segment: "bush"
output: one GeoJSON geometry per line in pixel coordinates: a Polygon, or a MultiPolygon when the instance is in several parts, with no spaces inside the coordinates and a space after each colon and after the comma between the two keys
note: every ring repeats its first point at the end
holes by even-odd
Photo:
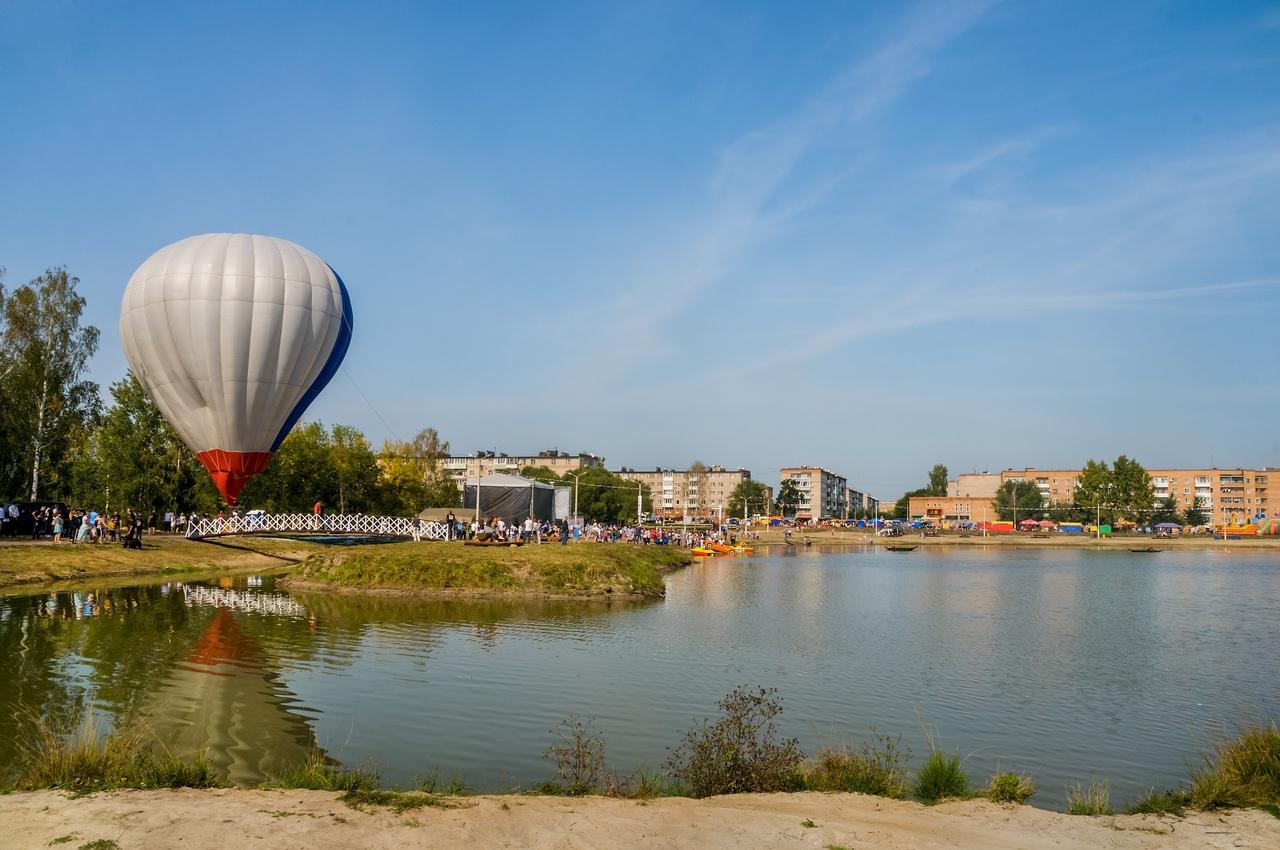
{"type": "Polygon", "coordinates": [[[873,733],[873,742],[864,742],[857,751],[850,747],[825,749],[805,772],[804,783],[807,790],[853,792],[900,799],[905,796],[909,775],[907,764],[910,757],[910,749],[900,747],[901,738],[873,733]]]}
{"type": "Polygon", "coordinates": [[[704,797],[721,794],[799,790],[804,785],[800,767],[804,757],[795,739],[778,740],[775,719],[783,709],[775,689],[738,687],[717,703],[722,715],[713,722],[704,719],[699,726],[687,731],[667,762],[667,768],[682,791],[694,797],[704,797]]]}
{"type": "Polygon", "coordinates": [[[604,738],[592,728],[591,721],[584,722],[571,714],[552,731],[558,740],[543,755],[556,761],[559,779],[559,787],[563,793],[573,796],[603,793],[607,774],[604,738]]]}
{"type": "Polygon", "coordinates": [[[918,773],[913,788],[916,798],[926,805],[933,805],[945,799],[966,797],[969,793],[968,779],[961,766],[959,755],[947,756],[935,748],[918,773]]]}
{"type": "Polygon", "coordinates": [[[1093,816],[1110,815],[1115,813],[1110,806],[1109,798],[1110,792],[1109,782],[1094,778],[1086,790],[1078,784],[1069,789],[1066,796],[1067,812],[1072,815],[1093,816]]]}
{"type": "Polygon", "coordinates": [[[1036,789],[1030,777],[1020,775],[1013,772],[1004,772],[991,777],[983,794],[992,802],[1022,804],[1035,794],[1036,789]]]}

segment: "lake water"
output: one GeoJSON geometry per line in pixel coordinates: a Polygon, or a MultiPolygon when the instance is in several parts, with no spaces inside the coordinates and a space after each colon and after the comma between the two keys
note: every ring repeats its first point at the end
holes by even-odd
{"type": "Polygon", "coordinates": [[[1280,718],[1280,554],[1261,552],[1169,551],[1157,554],[1077,550],[956,547],[893,554],[882,550],[776,551],[756,557],[707,561],[671,575],[666,599],[647,603],[424,601],[284,593],[269,576],[0,598],[0,771],[12,767],[35,712],[70,718],[88,706],[102,722],[135,711],[176,747],[202,747],[239,782],[252,781],[301,757],[314,742],[345,765],[377,765],[386,784],[405,783],[432,770],[463,777],[476,790],[503,790],[552,777],[555,767],[543,757],[557,723],[571,713],[595,720],[618,770],[659,766],[695,719],[712,715],[715,701],[740,683],[775,687],[784,701],[782,732],[797,736],[806,752],[864,736],[870,727],[902,736],[920,762],[929,728],[978,781],[1000,767],[1034,774],[1039,806],[1060,807],[1066,786],[1098,776],[1111,780],[1116,804],[1182,781],[1204,747],[1242,721],[1280,718]]]}

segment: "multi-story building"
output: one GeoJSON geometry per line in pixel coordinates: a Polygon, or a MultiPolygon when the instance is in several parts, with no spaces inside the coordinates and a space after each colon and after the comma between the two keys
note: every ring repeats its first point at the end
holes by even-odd
{"type": "MultiPolygon", "coordinates": [[[[1154,488],[1156,506],[1166,498],[1173,497],[1182,512],[1193,506],[1197,498],[1212,524],[1244,524],[1254,517],[1273,517],[1280,509],[1280,498],[1273,497],[1269,490],[1270,478],[1275,477],[1280,484],[1280,468],[1269,467],[1256,469],[1180,468],[1148,469],[1154,488]]],[[[1046,504],[1074,504],[1076,487],[1082,470],[1044,470],[1027,468],[1004,470],[1000,475],[1001,481],[1033,481],[1039,487],[1046,504]]]]}
{"type": "Polygon", "coordinates": [[[846,498],[847,509],[849,517],[861,518],[878,514],[879,508],[879,500],[867,494],[852,488],[848,488],[846,498]]]}
{"type": "Polygon", "coordinates": [[[844,477],[820,467],[803,467],[784,468],[780,469],[780,481],[784,483],[788,480],[794,481],[800,494],[800,502],[796,511],[796,517],[814,519],[847,518],[848,483],[844,477]]]}
{"type": "MultiPolygon", "coordinates": [[[[699,517],[719,520],[742,515],[743,505],[729,503],[735,488],[742,482],[751,479],[751,471],[743,469],[727,470],[720,466],[711,466],[701,470],[682,470],[658,468],[653,470],[620,469],[616,473],[625,480],[642,482],[650,490],[654,514],[667,518],[699,517]]],[[[747,505],[750,514],[765,513],[765,505],[747,505]]]]}
{"type": "Polygon", "coordinates": [[[994,498],[996,491],[1001,483],[1001,473],[984,472],[960,473],[956,480],[948,481],[947,496],[952,497],[969,497],[994,498]]]}
{"type": "Polygon", "coordinates": [[[553,449],[543,451],[531,456],[513,456],[495,451],[481,451],[469,456],[457,456],[444,459],[442,465],[460,486],[479,477],[493,473],[517,474],[526,467],[546,467],[558,476],[584,468],[604,467],[604,458],[588,453],[572,454],[553,449]]]}

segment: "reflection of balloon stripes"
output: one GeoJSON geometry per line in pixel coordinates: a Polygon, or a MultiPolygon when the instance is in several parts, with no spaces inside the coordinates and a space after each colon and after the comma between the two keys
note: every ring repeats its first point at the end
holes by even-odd
{"type": "Polygon", "coordinates": [[[184,599],[189,606],[210,606],[256,613],[302,618],[309,616],[308,610],[286,594],[278,594],[258,592],[250,592],[197,585],[188,585],[183,588],[184,599]]]}

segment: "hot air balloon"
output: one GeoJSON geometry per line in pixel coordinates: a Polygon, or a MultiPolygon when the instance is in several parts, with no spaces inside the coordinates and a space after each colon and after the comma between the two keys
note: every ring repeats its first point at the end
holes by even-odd
{"type": "Polygon", "coordinates": [[[234,505],[243,486],[264,468],[291,428],[336,372],[349,346],[353,314],[345,285],[333,269],[309,250],[283,239],[258,235],[217,233],[189,237],[157,250],[132,274],[124,294],[120,323],[123,348],[135,375],[171,425],[202,462],[226,501],[234,505]]]}

